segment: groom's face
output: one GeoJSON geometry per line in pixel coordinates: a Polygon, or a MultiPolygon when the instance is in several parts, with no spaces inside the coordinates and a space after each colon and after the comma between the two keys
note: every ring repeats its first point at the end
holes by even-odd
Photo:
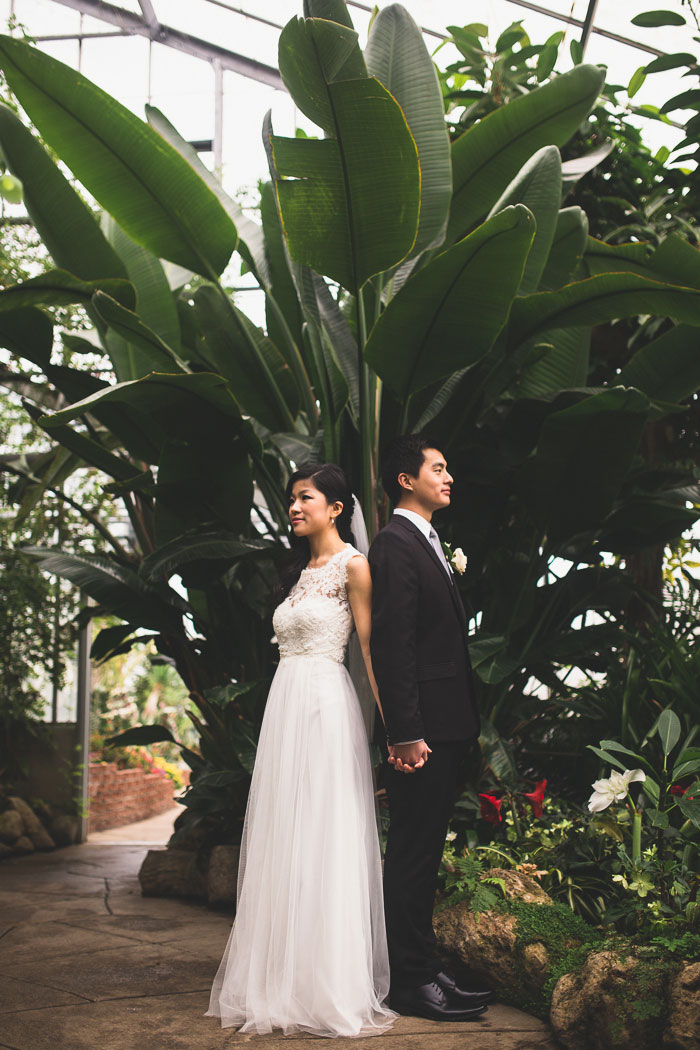
{"type": "Polygon", "coordinates": [[[423,507],[431,513],[450,505],[452,478],[448,471],[445,459],[441,452],[437,449],[429,448],[424,451],[424,460],[416,477],[407,476],[407,480],[413,493],[413,498],[423,507]]]}

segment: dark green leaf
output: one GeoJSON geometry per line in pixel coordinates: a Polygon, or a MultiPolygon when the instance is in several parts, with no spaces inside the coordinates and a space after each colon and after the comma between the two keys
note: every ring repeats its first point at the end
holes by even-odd
{"type": "Polygon", "coordinates": [[[507,208],[488,220],[472,234],[435,258],[407,282],[386,308],[373,328],[367,343],[365,357],[377,373],[401,399],[452,372],[478,360],[488,351],[507,318],[511,303],[520,283],[524,265],[534,232],[534,220],[527,209],[519,205],[507,208]],[[469,338],[465,339],[464,316],[470,317],[469,338]]]}
{"type": "Polygon", "coordinates": [[[603,74],[599,68],[589,65],[580,65],[547,84],[511,101],[480,121],[457,139],[452,148],[454,191],[448,234],[452,241],[464,237],[488,211],[532,154],[543,146],[550,145],[562,146],[571,136],[594,104],[603,83],[603,74]]]}
{"type": "Polygon", "coordinates": [[[45,140],[128,234],[155,254],[208,277],[222,272],[236,246],[236,230],[218,200],[182,157],[154,131],[113,98],[70,67],[18,39],[6,36],[0,38],[0,63],[11,88],[45,140]]]}
{"type": "Polygon", "coordinates": [[[676,68],[680,66],[693,66],[697,60],[692,53],[674,53],[660,56],[650,62],[644,69],[647,74],[664,71],[676,68]]]}
{"type": "Polygon", "coordinates": [[[126,279],[127,273],[119,257],[104,237],[94,215],[38,141],[22,123],[15,112],[5,105],[0,104],[0,145],[8,167],[22,179],[24,190],[24,201],[28,212],[56,265],[80,278],[87,280],[110,277],[126,279]]]}
{"type": "Polygon", "coordinates": [[[99,290],[106,292],[119,302],[130,308],[136,303],[133,287],[128,281],[106,278],[93,281],[84,281],[65,271],[59,270],[51,270],[16,285],[9,286],[0,291],[0,312],[17,310],[32,306],[41,305],[57,306],[90,303],[94,293],[99,290]]]}
{"type": "Polygon", "coordinates": [[[419,227],[412,255],[430,246],[440,244],[444,238],[452,194],[452,179],[450,145],[444,114],[444,103],[435,70],[422,33],[407,11],[399,4],[392,4],[380,10],[372,24],[365,55],[368,68],[392,94],[401,107],[417,146],[421,175],[419,227]]]}
{"type": "Polygon", "coordinates": [[[115,747],[130,746],[145,746],[156,743],[163,742],[177,743],[167,727],[160,725],[142,725],[130,728],[121,733],[109,738],[105,742],[107,746],[115,747]]]}
{"type": "Polygon", "coordinates": [[[681,724],[679,718],[672,709],[666,708],[661,714],[658,720],[658,732],[664,755],[668,756],[675,747],[680,738],[681,732],[681,724]]]}
{"type": "Polygon", "coordinates": [[[685,18],[677,12],[669,10],[654,10],[642,13],[632,18],[632,24],[642,27],[653,28],[668,25],[679,26],[687,24],[685,18]]]}

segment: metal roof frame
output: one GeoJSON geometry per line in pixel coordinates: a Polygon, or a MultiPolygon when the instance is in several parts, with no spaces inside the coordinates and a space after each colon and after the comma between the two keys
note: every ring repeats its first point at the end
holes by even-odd
{"type": "MultiPolygon", "coordinates": [[[[39,37],[38,40],[73,39],[85,39],[111,35],[118,36],[141,35],[152,41],[213,63],[215,70],[228,70],[260,82],[279,90],[286,90],[279,72],[276,68],[199,37],[193,36],[159,21],[151,0],[138,0],[141,16],[104,0],[51,0],[57,3],[117,27],[114,33],[81,33],[39,37]]],[[[592,34],[597,34],[611,40],[657,56],[665,54],[662,50],[594,25],[598,0],[589,0],[585,18],[581,20],[552,10],[531,0],[504,0],[506,2],[548,17],[581,30],[580,42],[584,50],[592,34]]],[[[282,28],[276,22],[224,0],[203,0],[208,3],[274,28],[282,28]]],[[[346,0],[350,6],[371,14],[373,7],[359,0],[346,0]]],[[[445,40],[445,34],[426,27],[421,27],[423,34],[445,40]]]]}

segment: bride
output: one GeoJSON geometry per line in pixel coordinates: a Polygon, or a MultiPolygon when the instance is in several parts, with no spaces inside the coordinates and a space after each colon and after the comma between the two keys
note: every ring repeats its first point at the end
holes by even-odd
{"type": "Polygon", "coordinates": [[[282,578],[273,623],[280,649],[280,662],[270,690],[262,724],[242,838],[235,923],[212,989],[208,1016],[220,1016],[222,1026],[240,1026],[243,1032],[267,1033],[276,1028],[325,1036],[375,1035],[391,1026],[396,1015],[383,1004],[389,993],[389,971],[383,911],[380,861],[367,737],[359,702],[343,660],[354,624],[375,698],[377,693],[370,662],[371,580],[367,561],[350,542],[353,498],[345,472],[331,463],[297,470],[286,485],[294,559],[282,578]]]}

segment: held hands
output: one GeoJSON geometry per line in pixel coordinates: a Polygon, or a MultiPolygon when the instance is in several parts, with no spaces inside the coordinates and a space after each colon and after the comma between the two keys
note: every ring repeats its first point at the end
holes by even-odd
{"type": "Polygon", "coordinates": [[[410,744],[388,745],[389,756],[388,761],[398,771],[410,774],[415,772],[427,762],[431,750],[423,739],[410,744]]]}

